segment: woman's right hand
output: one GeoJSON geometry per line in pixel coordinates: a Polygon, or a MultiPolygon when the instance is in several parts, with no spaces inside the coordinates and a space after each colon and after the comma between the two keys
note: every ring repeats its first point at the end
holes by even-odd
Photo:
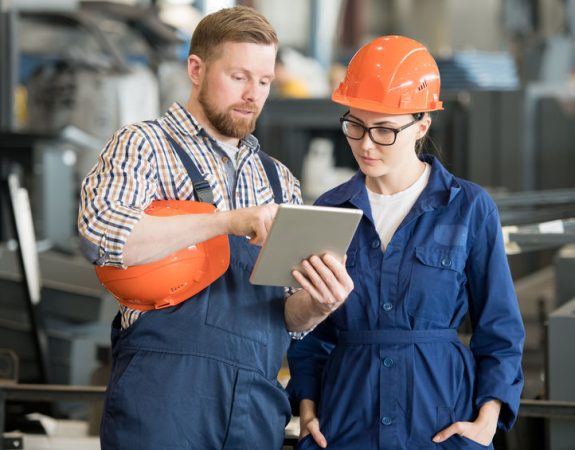
{"type": "Polygon", "coordinates": [[[320,430],[319,424],[319,420],[316,414],[316,410],[315,401],[305,399],[300,402],[300,433],[299,438],[300,440],[309,434],[310,434],[318,446],[325,449],[327,447],[327,443],[326,439],[320,430]]]}

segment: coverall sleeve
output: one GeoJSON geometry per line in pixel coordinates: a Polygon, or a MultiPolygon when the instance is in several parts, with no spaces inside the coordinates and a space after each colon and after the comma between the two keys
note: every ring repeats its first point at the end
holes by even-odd
{"type": "Polygon", "coordinates": [[[335,345],[337,339],[335,329],[330,318],[328,318],[321,323],[310,333],[302,339],[292,341],[287,354],[288,361],[290,372],[290,380],[288,384],[287,389],[294,414],[298,416],[299,402],[304,399],[309,399],[318,402],[320,397],[322,376],[328,358],[335,345]]]}
{"type": "Polygon", "coordinates": [[[502,403],[498,426],[506,430],[510,429],[516,419],[524,382],[521,366],[521,360],[524,341],[524,328],[504,247],[499,216],[496,208],[494,204],[478,231],[471,249],[467,270],[470,299],[470,314],[473,331],[470,346],[476,362],[476,391],[475,406],[478,408],[487,401],[498,398],[502,403]]]}
{"type": "Polygon", "coordinates": [[[154,155],[150,143],[135,124],[117,131],[106,145],[95,166],[82,182],[78,221],[78,227],[80,238],[80,248],[85,257],[94,264],[123,267],[123,252],[126,241],[134,226],[140,219],[145,208],[153,200],[156,189],[156,171],[154,155]]]}

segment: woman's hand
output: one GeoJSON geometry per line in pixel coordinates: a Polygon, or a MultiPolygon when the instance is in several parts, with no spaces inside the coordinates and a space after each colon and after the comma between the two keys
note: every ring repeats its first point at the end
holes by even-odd
{"type": "Polygon", "coordinates": [[[300,403],[300,433],[299,438],[300,440],[309,434],[311,434],[313,439],[320,448],[327,448],[327,443],[326,439],[320,430],[319,421],[316,415],[316,411],[315,402],[311,400],[302,400],[300,403]]]}
{"type": "Polygon", "coordinates": [[[319,314],[328,315],[343,304],[354,287],[353,281],[347,272],[345,265],[346,256],[341,262],[332,255],[327,253],[320,256],[314,255],[307,259],[302,261],[302,270],[293,270],[292,274],[295,279],[310,296],[313,302],[313,306],[319,314]]]}
{"type": "Polygon", "coordinates": [[[491,443],[495,434],[500,410],[501,406],[501,402],[497,400],[491,400],[481,406],[477,419],[472,422],[456,422],[438,433],[432,440],[437,443],[443,442],[455,434],[463,436],[482,445],[486,446],[491,443]]]}

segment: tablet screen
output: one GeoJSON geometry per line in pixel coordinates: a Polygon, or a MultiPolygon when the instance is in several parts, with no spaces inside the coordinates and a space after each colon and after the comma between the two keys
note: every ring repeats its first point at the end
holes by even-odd
{"type": "Polygon", "coordinates": [[[291,274],[292,269],[300,267],[301,261],[313,255],[321,255],[328,252],[339,258],[343,258],[352,239],[363,213],[357,209],[302,205],[280,204],[270,232],[260,252],[250,277],[250,283],[264,285],[300,287],[291,274]]]}

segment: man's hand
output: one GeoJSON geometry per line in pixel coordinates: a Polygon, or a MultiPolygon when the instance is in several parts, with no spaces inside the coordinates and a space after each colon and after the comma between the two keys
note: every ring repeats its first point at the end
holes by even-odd
{"type": "Polygon", "coordinates": [[[278,205],[273,203],[260,206],[237,209],[220,213],[227,217],[229,234],[240,236],[246,236],[250,238],[250,243],[256,245],[263,245],[266,239],[278,209],[278,205]]]}
{"type": "Polygon", "coordinates": [[[489,445],[492,441],[496,431],[499,414],[501,406],[501,402],[497,400],[491,400],[482,405],[476,420],[472,422],[456,422],[438,433],[432,440],[437,443],[443,442],[456,433],[478,443],[485,446],[489,445]]]}
{"type": "Polygon", "coordinates": [[[318,313],[326,315],[330,313],[342,305],[354,287],[353,281],[347,272],[345,266],[345,258],[342,263],[332,255],[324,253],[321,257],[314,255],[302,262],[302,271],[296,270],[291,271],[294,277],[302,287],[309,294],[313,301],[313,305],[318,313]]]}

